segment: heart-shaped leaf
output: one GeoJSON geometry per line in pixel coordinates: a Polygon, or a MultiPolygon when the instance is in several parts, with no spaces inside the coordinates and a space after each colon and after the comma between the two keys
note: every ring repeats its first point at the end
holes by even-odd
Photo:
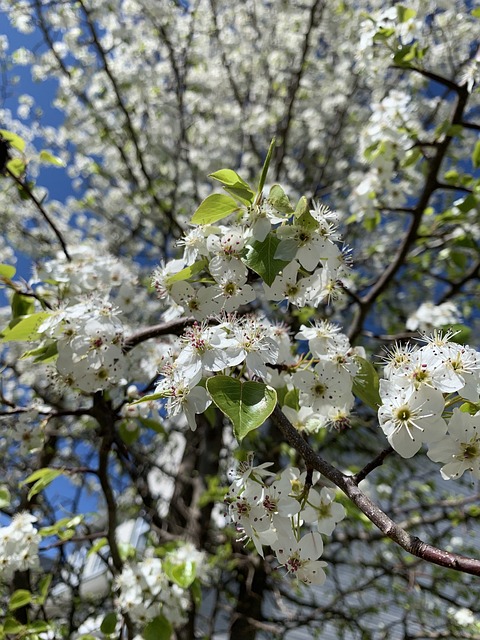
{"type": "Polygon", "coordinates": [[[277,397],[275,389],[263,383],[255,382],[242,382],[232,377],[219,375],[208,379],[206,385],[214,403],[223,413],[229,417],[233,424],[235,437],[240,441],[251,431],[256,429],[263,424],[273,411],[276,405],[277,397]]]}

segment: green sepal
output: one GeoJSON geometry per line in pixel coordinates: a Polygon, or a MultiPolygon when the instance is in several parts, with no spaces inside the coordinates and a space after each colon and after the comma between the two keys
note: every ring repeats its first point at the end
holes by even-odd
{"type": "Polygon", "coordinates": [[[165,399],[163,398],[169,397],[170,393],[163,391],[162,392],[158,392],[146,395],[138,399],[133,401],[129,404],[133,405],[140,404],[146,402],[161,399],[165,399]]]}
{"type": "Polygon", "coordinates": [[[478,413],[480,410],[480,403],[475,403],[468,401],[462,404],[459,408],[461,412],[465,413],[469,413],[470,415],[474,415],[478,413]]]}

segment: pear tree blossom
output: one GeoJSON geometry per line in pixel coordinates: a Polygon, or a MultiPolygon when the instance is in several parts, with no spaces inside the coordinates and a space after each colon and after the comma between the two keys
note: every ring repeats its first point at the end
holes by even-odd
{"type": "Polygon", "coordinates": [[[478,195],[480,167],[478,9],[467,0],[412,0],[388,6],[378,0],[273,3],[247,0],[232,7],[226,0],[186,2],[138,0],[39,2],[0,0],[2,16],[10,25],[0,37],[2,88],[0,135],[0,421],[0,454],[4,470],[0,482],[0,637],[51,638],[246,638],[309,636],[380,640],[397,635],[460,638],[477,634],[475,578],[480,572],[476,540],[480,442],[480,336],[478,195]],[[445,592],[446,569],[458,572],[445,592]]]}

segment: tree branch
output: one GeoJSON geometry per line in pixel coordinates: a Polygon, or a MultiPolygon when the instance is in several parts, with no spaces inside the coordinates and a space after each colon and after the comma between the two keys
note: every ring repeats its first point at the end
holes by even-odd
{"type": "Polygon", "coordinates": [[[71,262],[71,257],[69,254],[66,243],[61,233],[56,225],[50,217],[41,203],[36,197],[26,182],[22,180],[7,168],[6,167],[6,172],[28,196],[46,221],[55,234],[61,245],[64,254],[67,260],[71,262]]]}
{"type": "Polygon", "coordinates": [[[463,556],[459,554],[446,551],[424,542],[417,537],[411,535],[397,524],[358,488],[354,477],[346,475],[340,471],[317,454],[313,450],[289,421],[277,405],[272,415],[273,421],[280,430],[289,444],[301,455],[307,466],[317,470],[344,492],[350,499],[384,535],[390,538],[406,551],[428,562],[444,567],[473,575],[480,576],[480,560],[463,556]]]}

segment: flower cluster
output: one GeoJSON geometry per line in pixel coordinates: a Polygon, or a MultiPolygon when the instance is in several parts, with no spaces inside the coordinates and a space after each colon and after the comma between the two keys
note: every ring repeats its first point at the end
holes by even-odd
{"type": "Polygon", "coordinates": [[[56,313],[46,319],[39,328],[39,332],[49,338],[56,338],[58,357],[56,363],[57,371],[70,386],[77,387],[86,392],[92,392],[107,388],[112,384],[121,380],[126,370],[126,361],[122,349],[124,334],[123,325],[117,316],[119,312],[110,302],[92,299],[86,302],[80,302],[56,313]]]}
{"type": "MultiPolygon", "coordinates": [[[[308,349],[292,342],[285,329],[271,324],[262,314],[252,315],[262,300],[275,301],[285,312],[289,305],[315,307],[337,295],[341,287],[341,278],[346,272],[345,257],[339,245],[339,235],[335,225],[336,215],[328,207],[315,203],[309,209],[306,198],[301,198],[295,210],[279,185],[273,185],[268,197],[251,195],[251,206],[234,205],[238,214],[229,227],[208,223],[210,207],[216,205],[220,196],[210,196],[202,203],[192,219],[198,223],[183,239],[184,257],[160,265],[153,275],[152,284],[167,307],[168,319],[177,314],[192,314],[196,321],[172,348],[171,359],[161,367],[162,378],[155,391],[155,396],[167,398],[166,411],[171,418],[183,410],[191,428],[195,429],[195,414],[204,412],[211,400],[204,380],[219,373],[230,376],[234,369],[247,380],[260,379],[275,388],[285,388],[291,393],[285,405],[292,420],[299,427],[311,431],[327,425],[346,426],[354,403],[352,381],[357,372],[356,357],[360,351],[352,349],[347,338],[330,322],[320,321],[309,327],[303,325],[295,338],[308,343],[308,349]]],[[[223,217],[230,215],[228,207],[223,217]]]]}
{"type": "Polygon", "coordinates": [[[238,218],[228,227],[224,225],[202,224],[187,233],[183,241],[184,257],[161,266],[153,273],[152,283],[159,296],[170,310],[174,308],[177,314],[188,313],[199,321],[216,314],[235,312],[242,306],[254,301],[259,292],[268,300],[278,302],[286,300],[297,306],[316,306],[338,294],[341,280],[346,268],[343,254],[337,243],[339,239],[334,222],[334,214],[326,207],[315,203],[310,211],[306,206],[299,216],[295,214],[284,193],[282,205],[278,204],[279,185],[272,188],[270,198],[242,209],[238,218]],[[279,265],[277,276],[272,280],[256,262],[261,258],[270,251],[269,259],[279,265]],[[265,279],[261,289],[249,281],[253,271],[265,279]],[[194,280],[191,274],[199,274],[194,280]]]}
{"type": "Polygon", "coordinates": [[[186,588],[190,585],[194,578],[205,574],[204,568],[205,560],[204,553],[197,551],[191,544],[187,543],[167,553],[163,559],[156,557],[146,557],[142,561],[125,565],[120,576],[116,580],[116,585],[118,590],[117,605],[122,612],[128,614],[132,621],[142,626],[161,614],[175,627],[182,625],[186,620],[190,602],[186,588]],[[174,574],[181,579],[172,580],[170,576],[174,574]],[[180,586],[177,582],[181,582],[185,586],[180,586]],[[182,573],[186,568],[185,577],[182,573]]]}
{"type": "Polygon", "coordinates": [[[476,477],[480,477],[479,465],[480,449],[480,411],[472,415],[468,412],[472,407],[477,410],[480,397],[480,354],[472,348],[451,341],[452,334],[434,333],[423,347],[395,346],[386,357],[385,378],[380,381],[380,395],[383,403],[378,412],[379,422],[390,444],[402,457],[409,458],[418,452],[424,443],[428,445],[428,455],[432,460],[445,463],[441,471],[444,478],[455,478],[461,476],[468,468],[476,477]],[[466,402],[463,407],[456,406],[447,424],[443,416],[446,408],[466,402]]]}
{"type": "Polygon", "coordinates": [[[27,512],[16,514],[8,526],[0,528],[0,581],[10,581],[15,571],[23,571],[36,568],[39,564],[38,552],[38,548],[41,538],[37,529],[32,525],[38,519],[27,512]]]}
{"type": "Polygon", "coordinates": [[[455,304],[451,301],[447,301],[441,304],[436,305],[431,302],[425,302],[420,305],[417,310],[408,317],[406,324],[407,329],[413,331],[418,329],[422,331],[430,331],[434,329],[439,329],[445,326],[449,326],[454,325],[462,321],[461,315],[455,304]]]}
{"type": "Polygon", "coordinates": [[[267,469],[272,463],[265,463],[257,467],[253,466],[253,455],[241,466],[226,499],[230,516],[243,539],[251,539],[259,555],[264,556],[263,546],[271,547],[279,563],[290,574],[306,584],[322,584],[326,578],[324,569],[326,562],[319,560],[323,552],[323,542],[321,534],[331,535],[337,523],[345,517],[345,511],[342,505],[334,502],[335,492],[327,487],[319,489],[313,486],[319,481],[320,474],[316,473],[309,479],[306,472],[301,473],[296,468],[288,467],[277,477],[267,469]],[[317,530],[304,533],[303,524],[315,525],[317,530]]]}

